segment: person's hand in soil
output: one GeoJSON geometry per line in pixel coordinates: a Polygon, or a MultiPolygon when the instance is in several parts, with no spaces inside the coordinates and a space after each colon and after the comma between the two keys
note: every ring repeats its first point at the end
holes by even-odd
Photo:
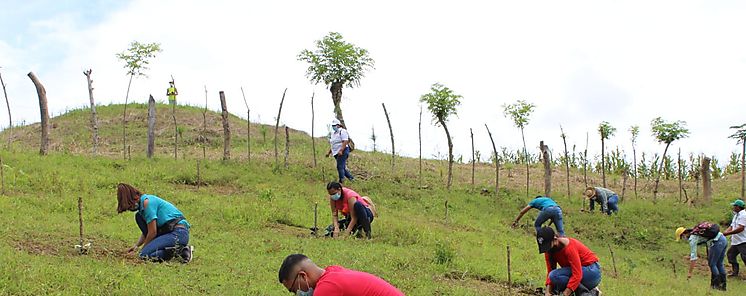
{"type": "Polygon", "coordinates": [[[138,247],[135,246],[131,247],[126,250],[126,254],[131,254],[135,252],[137,248],[138,247]]]}

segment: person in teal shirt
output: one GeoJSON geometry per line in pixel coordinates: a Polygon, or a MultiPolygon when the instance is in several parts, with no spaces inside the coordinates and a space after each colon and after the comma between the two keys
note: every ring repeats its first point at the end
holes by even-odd
{"type": "Polygon", "coordinates": [[[126,251],[130,253],[136,251],[138,247],[143,246],[139,253],[140,258],[159,262],[171,260],[175,257],[180,257],[183,263],[191,262],[193,248],[189,244],[189,233],[191,226],[182,213],[172,204],[154,195],[144,194],[132,186],[121,182],[117,188],[118,212],[131,211],[135,212],[135,220],[141,231],[141,235],[136,244],[126,251]]]}
{"type": "Polygon", "coordinates": [[[550,219],[553,222],[557,229],[558,234],[563,237],[565,236],[562,213],[561,209],[557,203],[549,197],[538,196],[530,202],[529,202],[527,206],[522,209],[517,217],[512,224],[513,228],[517,226],[519,220],[532,208],[539,210],[540,212],[535,221],[534,225],[537,232],[541,229],[543,223],[550,219]]]}

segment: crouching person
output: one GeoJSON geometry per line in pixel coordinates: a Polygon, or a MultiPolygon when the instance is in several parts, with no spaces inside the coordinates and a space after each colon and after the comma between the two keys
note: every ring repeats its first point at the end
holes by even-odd
{"type": "Polygon", "coordinates": [[[143,194],[139,190],[128,184],[120,183],[117,188],[118,212],[130,211],[135,212],[135,220],[140,230],[141,235],[135,245],[127,250],[127,253],[135,252],[139,247],[143,246],[139,253],[139,258],[160,262],[170,260],[178,256],[184,264],[191,261],[193,247],[188,245],[190,225],[179,210],[170,203],[154,195],[143,194]]]}
{"type": "Polygon", "coordinates": [[[596,255],[579,241],[573,238],[563,237],[556,235],[553,229],[549,227],[543,227],[537,233],[537,241],[540,253],[544,253],[547,269],[547,273],[545,295],[549,296],[556,294],[568,296],[569,295],[578,295],[582,296],[591,295],[600,295],[601,291],[597,288],[601,281],[601,269],[596,255]],[[560,268],[556,269],[558,264],[560,268]]]}
{"type": "Polygon", "coordinates": [[[371,237],[371,224],[376,214],[376,208],[372,201],[369,197],[363,196],[348,188],[342,186],[342,184],[337,182],[329,182],[326,187],[329,199],[332,216],[332,237],[338,237],[341,229],[344,229],[344,235],[349,236],[362,230],[369,240],[371,237]],[[346,217],[342,220],[339,219],[339,212],[346,217]]]}
{"type": "Polygon", "coordinates": [[[403,296],[404,294],[392,285],[377,276],[368,273],[346,269],[340,266],[329,266],[323,269],[312,262],[309,258],[302,254],[292,254],[285,258],[279,270],[279,282],[290,292],[296,295],[305,296],[315,295],[318,296],[334,296],[339,295],[362,296],[403,296]]]}
{"type": "Polygon", "coordinates": [[[697,249],[698,245],[706,244],[708,248],[708,265],[711,271],[711,278],[710,285],[712,289],[725,291],[727,287],[726,282],[726,273],[724,265],[724,261],[727,244],[727,239],[720,231],[718,224],[707,222],[701,222],[694,227],[689,229],[682,227],[677,228],[675,232],[675,238],[677,242],[683,238],[689,241],[690,249],[690,265],[688,271],[687,279],[691,278],[697,257],[697,249]]]}

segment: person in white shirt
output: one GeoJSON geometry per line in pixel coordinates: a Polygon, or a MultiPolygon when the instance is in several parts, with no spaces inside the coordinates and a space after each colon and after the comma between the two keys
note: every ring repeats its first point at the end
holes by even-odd
{"type": "Polygon", "coordinates": [[[336,117],[332,120],[331,125],[334,131],[329,139],[331,147],[326,155],[327,157],[333,154],[336,161],[336,166],[338,173],[339,183],[344,183],[345,177],[351,181],[355,179],[347,168],[346,164],[351,150],[349,146],[350,141],[348,132],[336,117]]]}
{"type": "Polygon", "coordinates": [[[746,231],[744,231],[746,224],[746,215],[745,204],[743,200],[737,199],[732,203],[734,215],[731,224],[723,233],[726,236],[731,235],[730,246],[726,254],[728,262],[731,265],[732,271],[727,275],[737,277],[739,273],[738,255],[740,254],[741,259],[746,265],[746,231]]]}

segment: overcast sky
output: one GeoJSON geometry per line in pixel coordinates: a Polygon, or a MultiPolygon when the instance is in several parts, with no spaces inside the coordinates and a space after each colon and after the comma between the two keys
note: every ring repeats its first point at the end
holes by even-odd
{"type": "MultiPolygon", "coordinates": [[[[245,118],[246,112],[239,88],[244,86],[254,122],[272,123],[284,88],[289,88],[281,122],[293,128],[310,132],[310,96],[316,92],[316,135],[326,134],[326,124],[333,118],[331,96],[324,85],[312,85],[305,76],[306,64],[297,60],[297,54],[331,31],[340,32],[346,40],[369,50],[376,64],[357,89],[344,89],[342,108],[351,134],[358,146],[370,148],[371,128],[375,128],[380,148],[390,151],[388,129],[380,103],[386,103],[393,124],[398,153],[416,157],[419,97],[438,81],[464,96],[457,116],[448,121],[458,155],[470,155],[469,128],[474,128],[476,147],[486,158],[491,148],[484,124],[490,125],[498,147],[521,148],[520,132],[502,113],[502,105],[523,99],[538,105],[526,129],[527,144],[536,151],[540,140],[546,141],[555,154],[561,152],[560,124],[566,129],[569,148],[584,149],[586,132],[590,132],[590,153],[601,151],[597,128],[600,121],[609,121],[618,132],[607,144],[631,152],[629,126],[640,125],[639,151],[662,153],[663,148],[650,135],[650,119],[685,120],[692,134],[671,149],[717,155],[723,165],[731,152],[739,150],[727,127],[746,122],[746,1],[270,1],[112,1],[108,0],[66,1],[4,0],[0,14],[0,70],[6,83],[15,122],[39,122],[38,102],[35,90],[26,74],[33,70],[45,85],[52,114],[89,104],[83,69],[93,68],[94,92],[98,104],[123,103],[128,78],[115,53],[124,51],[132,40],[161,43],[163,50],[152,63],[148,78],[135,78],[130,101],[146,102],[148,93],[163,101],[171,74],[176,78],[180,103],[204,105],[204,85],[208,90],[209,108],[219,110],[218,90],[226,91],[229,111],[245,118]]],[[[423,114],[423,153],[427,158],[448,153],[443,129],[432,125],[428,114],[423,114]]],[[[0,125],[7,127],[7,114],[0,112],[0,125]]]]}

